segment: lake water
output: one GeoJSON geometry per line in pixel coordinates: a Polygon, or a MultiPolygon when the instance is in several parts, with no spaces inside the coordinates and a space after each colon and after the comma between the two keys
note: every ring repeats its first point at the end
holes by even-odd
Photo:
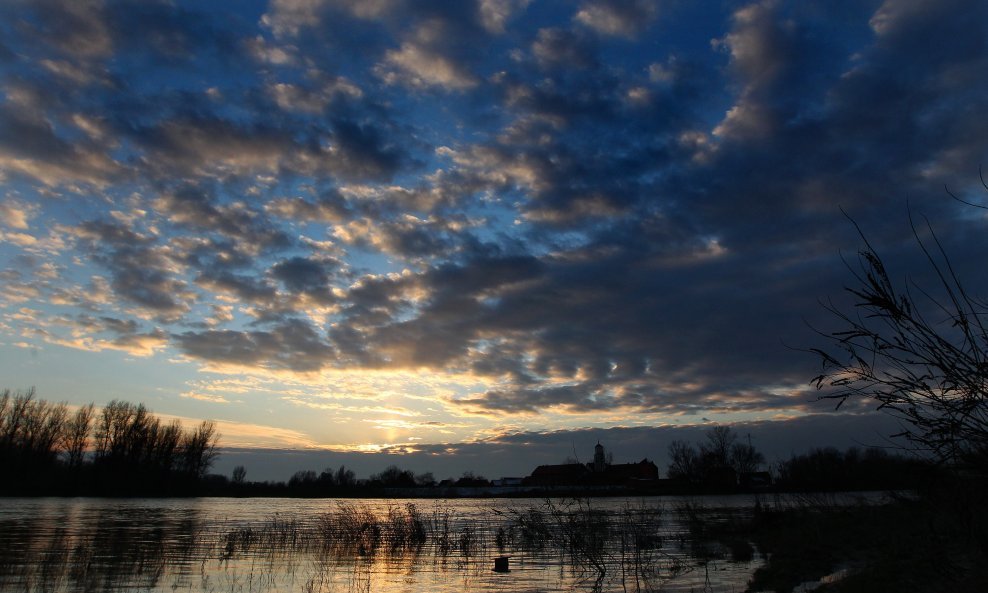
{"type": "MultiPolygon", "coordinates": [[[[743,591],[752,572],[762,563],[758,554],[714,538],[701,537],[690,520],[702,515],[707,525],[749,515],[757,499],[752,495],[713,497],[618,498],[547,501],[543,499],[454,499],[438,500],[218,498],[189,499],[0,499],[0,591],[206,592],[411,592],[652,591],[743,591]],[[508,572],[494,572],[495,558],[508,557],[508,572]]],[[[763,498],[759,504],[780,504],[763,498]]]]}

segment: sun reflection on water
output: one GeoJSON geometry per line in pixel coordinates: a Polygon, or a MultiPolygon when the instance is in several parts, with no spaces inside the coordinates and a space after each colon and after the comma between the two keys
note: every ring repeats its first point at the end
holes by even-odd
{"type": "MultiPolygon", "coordinates": [[[[718,541],[697,541],[689,522],[698,507],[670,499],[610,499],[554,501],[529,499],[408,501],[386,500],[204,499],[195,500],[10,499],[0,512],[0,590],[68,592],[85,591],[165,591],[273,593],[278,592],[437,592],[610,591],[735,591],[743,588],[759,561],[751,554],[739,556],[718,541]],[[508,571],[494,571],[496,558],[507,558],[508,571]]],[[[717,519],[749,510],[723,506],[707,509],[717,519]]]]}

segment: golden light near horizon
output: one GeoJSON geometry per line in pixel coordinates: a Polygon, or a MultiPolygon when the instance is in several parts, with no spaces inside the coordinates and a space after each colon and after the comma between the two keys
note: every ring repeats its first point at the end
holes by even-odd
{"type": "MultiPolygon", "coordinates": [[[[840,256],[861,244],[845,213],[915,280],[907,208],[928,219],[960,270],[979,269],[984,221],[942,194],[944,185],[961,200],[981,204],[976,170],[988,152],[971,114],[986,100],[982,38],[970,26],[985,9],[967,2],[856,5],[839,14],[786,2],[747,2],[735,6],[525,2],[368,6],[330,0],[297,5],[276,0],[240,5],[98,3],[83,9],[65,0],[0,5],[0,373],[14,390],[35,386],[44,397],[76,406],[135,400],[168,417],[217,419],[238,447],[442,451],[481,444],[492,434],[610,431],[631,443],[636,430],[721,423],[771,423],[779,431],[833,410],[813,402],[814,361],[799,352],[827,320],[818,301],[836,297],[845,278],[840,256]],[[916,55],[923,39],[936,39],[937,52],[916,55]]],[[[843,418],[832,417],[831,434],[842,439],[843,418]]]]}

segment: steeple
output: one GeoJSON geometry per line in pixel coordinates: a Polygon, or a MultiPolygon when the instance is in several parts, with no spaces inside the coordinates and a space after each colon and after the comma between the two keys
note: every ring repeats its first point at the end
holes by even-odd
{"type": "Polygon", "coordinates": [[[593,472],[603,472],[606,466],[605,459],[605,455],[604,448],[599,441],[595,447],[593,467],[593,472]]]}

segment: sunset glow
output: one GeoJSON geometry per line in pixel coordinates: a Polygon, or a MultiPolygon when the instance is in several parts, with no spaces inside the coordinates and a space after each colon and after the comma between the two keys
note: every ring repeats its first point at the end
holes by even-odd
{"type": "Polygon", "coordinates": [[[404,455],[445,459],[420,468],[442,473],[458,455],[502,452],[500,468],[531,469],[523,443],[552,439],[546,456],[589,448],[604,430],[621,456],[663,458],[662,430],[739,421],[783,454],[825,438],[866,441],[880,430],[862,406],[834,415],[809,384],[818,362],[803,352],[826,321],[819,301],[841,298],[848,272],[841,260],[861,246],[850,217],[877,241],[898,278],[919,274],[908,213],[924,215],[975,291],[984,289],[985,218],[943,192],[983,203],[978,171],[988,160],[987,3],[977,2],[660,2],[545,2],[538,0],[439,2],[308,0],[229,2],[13,0],[0,5],[0,387],[36,390],[41,397],[75,406],[118,399],[142,403],[165,418],[216,419],[224,447],[404,455]],[[815,427],[798,438],[773,440],[802,420],[815,427]]]}

